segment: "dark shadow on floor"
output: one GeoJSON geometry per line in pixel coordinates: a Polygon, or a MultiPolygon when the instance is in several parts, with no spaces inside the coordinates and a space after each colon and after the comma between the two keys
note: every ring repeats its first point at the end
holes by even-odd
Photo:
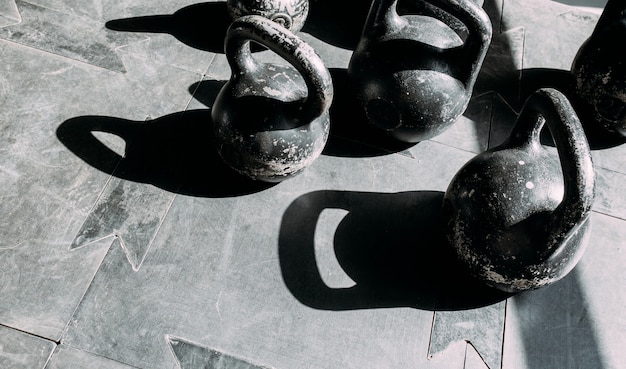
{"type": "MultiPolygon", "coordinates": [[[[103,116],[83,116],[70,119],[62,123],[57,130],[57,137],[70,151],[92,166],[104,172],[123,179],[143,183],[148,183],[171,192],[194,196],[211,197],[223,197],[243,195],[264,190],[273,185],[247,179],[232,170],[224,164],[214,146],[210,108],[175,113],[151,120],[139,121],[103,116]],[[94,132],[103,132],[116,136],[125,142],[125,153],[121,156],[95,136],[94,132]]],[[[221,88],[222,82],[205,87],[202,93],[213,94],[221,88]]]]}
{"type": "Polygon", "coordinates": [[[508,294],[492,289],[470,277],[459,263],[444,240],[440,225],[439,214],[443,197],[443,192],[423,191],[395,193],[374,193],[339,191],[318,191],[303,195],[294,201],[284,213],[279,238],[279,258],[284,282],[293,295],[302,303],[313,308],[327,310],[343,310],[398,307],[411,307],[428,310],[459,310],[489,305],[507,298],[508,294]],[[341,268],[357,284],[346,288],[331,288],[323,280],[319,270],[315,252],[315,234],[320,214],[327,209],[342,209],[348,212],[336,229],[333,240],[334,254],[341,268]]]}
{"type": "Polygon", "coordinates": [[[133,17],[108,21],[105,26],[111,30],[127,32],[164,33],[171,35],[188,46],[201,50],[217,53],[224,53],[224,40],[227,29],[231,22],[225,2],[206,2],[191,5],[183,8],[170,15],[154,15],[133,17]]]}
{"type": "Polygon", "coordinates": [[[521,331],[524,342],[525,355],[528,368],[546,369],[558,367],[569,368],[596,368],[601,369],[606,367],[599,353],[593,318],[589,313],[589,308],[578,271],[574,269],[567,277],[555,284],[539,290],[513,297],[513,312],[519,316],[521,326],[515,329],[521,331]]]}

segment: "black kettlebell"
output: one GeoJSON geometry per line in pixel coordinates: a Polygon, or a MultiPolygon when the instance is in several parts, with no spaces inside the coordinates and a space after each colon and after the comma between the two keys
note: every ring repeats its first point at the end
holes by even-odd
{"type": "Polygon", "coordinates": [[[593,126],[601,131],[622,137],[626,137],[626,57],[624,53],[624,42],[626,38],[626,2],[622,0],[609,0],[592,34],[580,48],[572,66],[572,72],[575,78],[575,89],[577,94],[586,110],[590,112],[590,119],[593,126]]]}
{"type": "Polygon", "coordinates": [[[217,149],[220,155],[228,165],[242,174],[254,179],[270,182],[278,182],[297,174],[314,161],[321,153],[327,141],[330,126],[329,111],[333,96],[333,88],[330,74],[320,58],[311,47],[291,32],[272,21],[256,14],[236,19],[229,28],[225,41],[225,53],[232,71],[231,78],[221,89],[213,105],[212,114],[217,149]],[[258,62],[250,52],[250,41],[264,45],[292,65],[281,65],[258,62]]]}
{"type": "Polygon", "coordinates": [[[455,175],[444,196],[443,210],[447,239],[456,251],[458,257],[473,274],[490,285],[508,292],[515,292],[538,288],[561,279],[574,267],[584,252],[590,232],[590,212],[594,198],[595,176],[589,147],[578,117],[563,94],[553,89],[540,89],[528,98],[508,139],[504,144],[480,154],[471,160],[455,175]],[[547,123],[557,148],[560,161],[540,143],[540,134],[543,124],[547,123]]]}
{"type": "Polygon", "coordinates": [[[397,0],[374,0],[371,7],[360,41],[351,58],[348,73],[356,87],[357,97],[370,123],[400,141],[414,143],[434,137],[452,125],[467,107],[476,80],[491,40],[492,30],[490,21],[486,13],[471,0],[427,0],[427,4],[438,7],[441,20],[431,16],[406,15],[400,16],[397,11],[397,0]],[[467,30],[467,37],[464,41],[455,30],[464,25],[467,30]]]}

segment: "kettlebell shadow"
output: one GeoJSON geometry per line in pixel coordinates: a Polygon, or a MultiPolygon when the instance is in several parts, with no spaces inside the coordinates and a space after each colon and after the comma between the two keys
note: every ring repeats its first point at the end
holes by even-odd
{"type": "Polygon", "coordinates": [[[323,310],[348,310],[395,307],[410,307],[426,310],[460,310],[489,305],[501,301],[511,295],[488,287],[470,277],[457,261],[444,239],[439,215],[444,193],[435,191],[420,191],[396,193],[371,193],[327,190],[308,193],[295,200],[284,213],[279,236],[279,257],[283,279],[287,287],[297,300],[310,307],[323,310]],[[320,216],[324,211],[333,209],[348,212],[336,228],[332,237],[333,252],[324,252],[316,242],[320,216]],[[331,287],[324,281],[319,265],[337,263],[354,284],[348,287],[331,287]],[[334,255],[335,260],[318,260],[319,255],[334,255]]]}
{"type": "MultiPolygon", "coordinates": [[[[228,197],[248,194],[264,190],[273,185],[251,180],[237,173],[224,164],[214,146],[210,109],[200,109],[174,113],[151,120],[138,121],[106,116],[80,116],[65,121],[57,129],[57,137],[67,148],[84,161],[99,170],[119,178],[136,182],[150,184],[170,192],[191,196],[208,197],[228,197]],[[112,136],[117,141],[122,141],[125,146],[122,153],[103,141],[102,133],[112,136]]],[[[219,84],[205,88],[205,93],[211,90],[219,90],[219,84]]]]}
{"type": "Polygon", "coordinates": [[[105,26],[109,29],[117,31],[128,32],[163,33],[169,34],[188,46],[201,50],[216,53],[224,53],[224,40],[227,29],[231,21],[225,2],[206,2],[191,5],[180,9],[173,14],[141,16],[108,21],[105,26]]]}

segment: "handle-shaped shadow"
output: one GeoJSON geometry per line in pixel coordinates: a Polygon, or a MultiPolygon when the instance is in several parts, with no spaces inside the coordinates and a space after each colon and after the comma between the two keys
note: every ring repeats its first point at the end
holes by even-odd
{"type": "Polygon", "coordinates": [[[210,109],[174,113],[153,120],[137,121],[105,116],[83,116],[70,119],[62,123],[57,129],[57,137],[70,151],[95,168],[116,177],[136,182],[151,184],[168,191],[192,196],[213,197],[223,197],[236,196],[256,192],[268,188],[268,184],[254,182],[235,173],[222,162],[214,147],[211,129],[210,109]],[[125,152],[122,156],[110,148],[96,136],[95,132],[102,132],[114,135],[125,142],[125,152]]]}
{"type": "Polygon", "coordinates": [[[338,191],[317,191],[301,196],[290,205],[283,216],[279,239],[279,255],[283,278],[288,289],[301,303],[314,308],[326,310],[345,310],[393,307],[411,307],[428,310],[456,310],[488,305],[506,298],[507,294],[486,287],[468,276],[463,268],[458,266],[455,258],[443,240],[439,215],[443,193],[426,191],[396,193],[392,194],[338,191]],[[320,273],[316,256],[315,234],[319,217],[324,209],[341,209],[348,212],[335,231],[333,245],[335,255],[340,266],[355,283],[352,287],[332,288],[325,283],[320,273]]]}

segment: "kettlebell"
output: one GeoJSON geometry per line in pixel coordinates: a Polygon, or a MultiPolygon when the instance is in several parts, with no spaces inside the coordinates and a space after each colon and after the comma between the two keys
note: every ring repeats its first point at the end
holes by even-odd
{"type": "Polygon", "coordinates": [[[309,0],[227,0],[227,8],[230,15],[233,20],[246,15],[258,15],[263,16],[279,24],[295,33],[302,29],[307,18],[309,10],[309,0]]]}
{"type": "Polygon", "coordinates": [[[471,0],[426,0],[427,4],[435,6],[451,16],[436,18],[432,16],[410,15],[399,15],[397,11],[397,0],[374,0],[371,7],[359,42],[350,60],[348,74],[353,82],[360,105],[365,111],[369,123],[400,141],[414,143],[434,137],[452,125],[467,107],[477,77],[491,40],[492,30],[490,21],[486,13],[471,0]],[[459,20],[468,30],[465,40],[456,31],[459,20]],[[458,21],[452,25],[453,18],[458,21]]]}
{"type": "Polygon", "coordinates": [[[221,89],[216,98],[211,113],[217,150],[226,163],[235,170],[253,179],[271,182],[278,182],[295,175],[313,162],[321,153],[327,141],[330,125],[329,110],[333,96],[333,88],[330,73],[312,47],[280,25],[261,16],[251,15],[239,18],[232,23],[225,38],[225,55],[232,71],[231,77],[221,89]],[[250,41],[267,47],[291,65],[283,65],[259,62],[250,51],[250,41]]]}
{"type": "Polygon", "coordinates": [[[584,252],[590,232],[590,212],[594,198],[595,175],[588,143],[580,122],[570,103],[562,93],[554,89],[542,89],[535,92],[527,99],[507,141],[501,145],[478,155],[463,166],[450,183],[443,200],[443,216],[447,238],[462,264],[466,265],[471,273],[488,284],[507,292],[518,292],[541,287],[561,279],[574,267],[584,252]],[[540,132],[545,122],[548,126],[558,152],[558,159],[540,143],[540,132]]]}
{"type": "Polygon", "coordinates": [[[603,132],[615,135],[626,137],[626,59],[623,45],[626,38],[626,3],[622,0],[609,0],[591,36],[584,42],[573,61],[572,72],[575,78],[575,87],[576,93],[586,110],[590,112],[590,119],[596,128],[603,132]]]}

